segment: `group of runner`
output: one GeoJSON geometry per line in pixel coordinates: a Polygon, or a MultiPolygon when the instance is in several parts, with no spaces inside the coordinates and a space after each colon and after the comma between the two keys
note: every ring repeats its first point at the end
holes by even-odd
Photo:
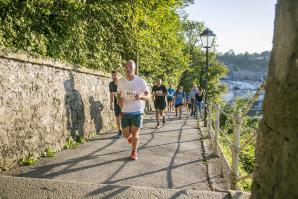
{"type": "Polygon", "coordinates": [[[143,114],[145,106],[145,101],[149,101],[153,97],[156,114],[157,129],[160,125],[160,117],[162,120],[162,124],[166,123],[165,109],[168,108],[168,111],[172,112],[174,106],[175,108],[176,117],[182,118],[182,106],[190,106],[191,116],[196,116],[197,112],[201,115],[201,109],[203,97],[203,90],[194,84],[190,95],[186,95],[182,86],[178,86],[177,92],[170,84],[168,89],[163,85],[161,79],[157,79],[151,93],[145,80],[135,74],[135,61],[129,60],[125,65],[125,76],[119,79],[116,71],[112,71],[112,81],[109,85],[110,97],[110,109],[114,111],[117,121],[116,123],[119,130],[117,136],[118,138],[125,137],[131,146],[131,159],[134,160],[138,159],[137,149],[139,141],[139,133],[142,126],[143,118],[143,114]]]}
{"type": "Polygon", "coordinates": [[[199,89],[196,84],[193,84],[193,88],[188,96],[183,90],[183,86],[179,86],[177,91],[173,89],[171,83],[168,89],[163,85],[161,79],[157,79],[152,89],[153,100],[156,113],[156,118],[157,124],[156,128],[158,128],[160,124],[160,117],[162,117],[162,121],[164,124],[166,120],[165,113],[166,106],[168,107],[168,111],[172,112],[174,106],[175,108],[176,118],[179,114],[179,119],[181,119],[182,113],[182,107],[184,106],[191,112],[190,116],[198,116],[202,117],[203,88],[199,87],[199,89]]]}

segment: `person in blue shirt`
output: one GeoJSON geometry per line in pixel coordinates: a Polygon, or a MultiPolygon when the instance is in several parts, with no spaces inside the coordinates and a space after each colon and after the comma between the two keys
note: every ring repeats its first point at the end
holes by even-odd
{"type": "Polygon", "coordinates": [[[175,108],[176,118],[178,115],[178,108],[179,110],[179,119],[181,119],[182,111],[183,103],[185,102],[185,98],[186,96],[182,86],[179,86],[178,92],[177,90],[174,95],[175,104],[174,102],[175,106],[175,108]]]}
{"type": "Polygon", "coordinates": [[[175,93],[175,89],[172,88],[172,84],[170,84],[168,89],[167,90],[167,95],[168,93],[167,97],[168,107],[168,111],[172,112],[173,108],[173,97],[175,93]]]}

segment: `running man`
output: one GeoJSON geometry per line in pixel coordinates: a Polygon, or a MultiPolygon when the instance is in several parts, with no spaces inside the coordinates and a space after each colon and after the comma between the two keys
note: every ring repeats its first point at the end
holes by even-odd
{"type": "Polygon", "coordinates": [[[112,74],[112,80],[109,85],[110,97],[110,110],[113,111],[114,109],[114,113],[116,117],[116,124],[118,128],[118,133],[116,137],[119,138],[123,137],[122,136],[122,130],[121,126],[120,117],[121,110],[118,104],[116,95],[117,91],[118,78],[117,73],[116,71],[112,71],[111,76],[112,74]]]}
{"type": "Polygon", "coordinates": [[[131,158],[133,161],[138,159],[137,149],[139,141],[139,133],[142,126],[142,119],[144,108],[144,100],[150,100],[151,96],[148,90],[147,83],[141,78],[135,75],[135,61],[129,60],[125,66],[125,77],[121,78],[118,82],[118,92],[120,93],[119,98],[119,105],[122,111],[122,115],[121,120],[123,136],[128,140],[128,143],[132,145],[131,158]]]}
{"type": "Polygon", "coordinates": [[[176,118],[178,115],[178,108],[179,110],[179,119],[181,119],[182,111],[183,104],[185,100],[185,92],[183,91],[183,87],[181,86],[179,86],[179,89],[175,92],[174,97],[175,104],[175,108],[176,118]]]}
{"type": "Polygon", "coordinates": [[[167,97],[168,107],[168,111],[172,112],[173,108],[173,98],[175,91],[176,90],[172,88],[172,84],[170,84],[169,88],[167,90],[168,95],[167,97]]]}
{"type": "Polygon", "coordinates": [[[201,119],[202,117],[202,104],[204,95],[203,90],[200,86],[199,88],[199,92],[197,94],[196,92],[195,98],[196,108],[194,114],[196,118],[198,118],[198,114],[199,114],[201,119]]]}
{"type": "MultiPolygon", "coordinates": [[[[145,110],[148,114],[149,113],[152,111],[151,100],[147,100],[145,103],[145,110]]],[[[147,85],[149,93],[153,92],[152,91],[152,89],[150,85],[147,85]]]]}
{"type": "Polygon", "coordinates": [[[166,120],[164,112],[164,110],[166,107],[166,102],[167,90],[165,86],[160,83],[162,83],[161,79],[157,79],[156,81],[156,85],[153,86],[152,91],[154,98],[154,105],[156,113],[156,118],[157,124],[156,128],[160,127],[159,126],[159,115],[160,117],[161,115],[163,124],[165,124],[166,120]]]}
{"type": "Polygon", "coordinates": [[[195,102],[195,96],[198,92],[198,89],[196,84],[194,82],[192,89],[190,93],[191,105],[191,112],[190,116],[196,116],[194,115],[195,105],[196,107],[195,102]]]}

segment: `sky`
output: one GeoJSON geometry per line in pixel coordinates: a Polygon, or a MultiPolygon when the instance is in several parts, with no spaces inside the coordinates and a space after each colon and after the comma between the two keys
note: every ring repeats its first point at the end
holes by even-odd
{"type": "Polygon", "coordinates": [[[216,34],[217,44],[216,50],[219,52],[227,52],[232,48],[236,54],[247,52],[252,53],[256,52],[259,53],[265,51],[271,51],[272,47],[273,33],[274,28],[275,6],[277,0],[195,0],[194,4],[189,6],[185,10],[188,15],[190,20],[200,21],[206,23],[204,24],[216,34]]]}

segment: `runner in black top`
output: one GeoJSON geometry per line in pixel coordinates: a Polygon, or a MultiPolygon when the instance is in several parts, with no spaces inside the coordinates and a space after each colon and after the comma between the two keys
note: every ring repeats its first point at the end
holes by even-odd
{"type": "Polygon", "coordinates": [[[156,81],[156,85],[154,87],[153,85],[152,91],[154,98],[154,104],[156,112],[156,118],[157,124],[156,128],[158,128],[159,124],[159,115],[163,117],[163,118],[162,122],[165,123],[165,117],[164,110],[166,107],[166,102],[167,90],[165,86],[160,83],[162,83],[161,79],[157,79],[156,81]]]}
{"type": "Polygon", "coordinates": [[[116,117],[116,123],[119,131],[117,135],[117,138],[121,138],[122,136],[122,130],[120,121],[120,117],[121,109],[118,104],[116,96],[117,90],[117,86],[118,80],[117,73],[116,71],[112,71],[112,80],[109,85],[110,97],[110,110],[114,110],[114,113],[116,117]]]}
{"type": "Polygon", "coordinates": [[[203,90],[200,86],[199,88],[199,92],[195,94],[195,102],[196,106],[195,108],[194,115],[197,119],[198,118],[198,114],[199,114],[201,119],[202,117],[202,104],[204,95],[203,90]]]}

